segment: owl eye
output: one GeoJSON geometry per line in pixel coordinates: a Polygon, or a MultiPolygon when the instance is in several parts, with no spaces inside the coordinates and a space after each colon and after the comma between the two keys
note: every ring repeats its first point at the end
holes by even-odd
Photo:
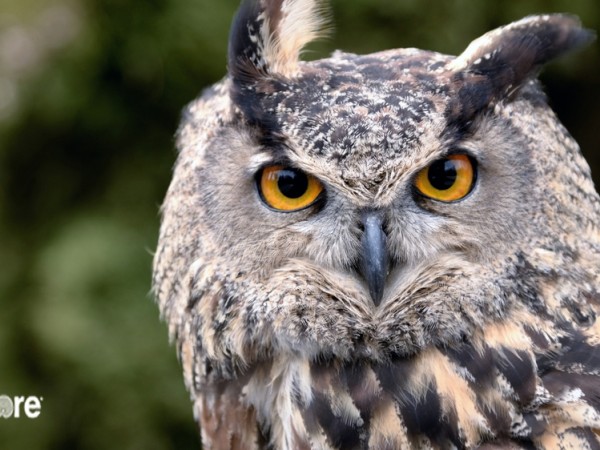
{"type": "Polygon", "coordinates": [[[323,189],[322,184],[314,177],[305,173],[300,170],[279,165],[275,165],[264,168],[259,175],[258,184],[261,196],[264,202],[271,208],[281,211],[289,212],[301,210],[311,205],[316,201],[323,189]]]}
{"type": "Polygon", "coordinates": [[[432,199],[444,202],[452,202],[460,200],[470,193],[474,184],[475,178],[475,171],[473,162],[467,155],[461,154],[455,154],[436,161],[418,173],[415,182],[415,186],[421,194],[432,199]]]}

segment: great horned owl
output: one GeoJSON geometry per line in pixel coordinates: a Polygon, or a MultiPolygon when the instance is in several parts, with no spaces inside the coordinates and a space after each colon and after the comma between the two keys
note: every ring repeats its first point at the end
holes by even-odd
{"type": "Polygon", "coordinates": [[[546,62],[589,42],[594,37],[569,15],[532,16],[483,35],[457,57],[414,49],[391,50],[364,56],[339,52],[326,59],[303,63],[298,57],[304,45],[320,33],[322,4],[315,0],[245,0],[233,23],[229,44],[228,75],[187,108],[178,136],[179,157],[165,202],[154,273],[154,289],[178,351],[206,449],[331,449],[476,448],[599,449],[600,441],[600,201],[579,148],[550,110],[535,76],[546,62]]]}

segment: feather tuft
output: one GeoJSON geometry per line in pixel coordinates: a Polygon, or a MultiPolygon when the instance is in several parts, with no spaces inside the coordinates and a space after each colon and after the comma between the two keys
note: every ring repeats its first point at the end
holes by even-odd
{"type": "Polygon", "coordinates": [[[326,34],[327,16],[323,2],[319,0],[244,0],[234,21],[230,37],[229,56],[229,69],[234,78],[242,82],[247,82],[262,76],[273,76],[287,78],[293,78],[298,72],[301,53],[308,43],[326,34]]]}

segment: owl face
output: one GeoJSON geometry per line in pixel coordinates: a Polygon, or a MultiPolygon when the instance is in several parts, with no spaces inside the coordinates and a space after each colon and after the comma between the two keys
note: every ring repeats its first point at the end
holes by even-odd
{"type": "Polygon", "coordinates": [[[504,131],[512,125],[504,115],[491,112],[469,125],[447,121],[452,98],[447,87],[451,81],[446,68],[449,58],[425,52],[400,51],[362,57],[338,53],[331,59],[301,66],[299,75],[292,81],[265,80],[265,96],[254,119],[263,126],[247,130],[244,115],[219,140],[203,175],[204,204],[219,248],[227,251],[226,259],[267,280],[273,272],[296,260],[331,273],[332,278],[343,280],[366,295],[366,304],[393,301],[395,284],[417,266],[446,254],[468,259],[474,264],[506,249],[512,239],[525,232],[526,203],[531,191],[523,185],[532,172],[530,151],[524,137],[504,131]],[[369,280],[368,267],[381,265],[382,281],[369,280]],[[302,200],[308,189],[308,179],[318,185],[314,194],[302,200]],[[297,198],[303,202],[286,205],[276,201],[297,198]],[[222,182],[223,171],[229,174],[231,184],[222,182]],[[379,296],[369,293],[379,281],[379,296]],[[264,119],[265,111],[275,111],[272,117],[264,119]],[[378,226],[369,228],[368,221],[376,221],[378,226]],[[460,162],[469,167],[457,171],[460,162]],[[230,211],[237,211],[233,222],[230,211]]]}
{"type": "Polygon", "coordinates": [[[547,106],[534,76],[543,63],[589,40],[573,18],[559,15],[529,18],[479,38],[458,58],[420,50],[397,50],[362,56],[336,52],[331,58],[308,63],[297,59],[302,45],[315,34],[318,23],[315,2],[289,2],[293,7],[280,9],[280,2],[246,1],[240,9],[231,34],[228,77],[190,106],[179,134],[180,155],[165,205],[161,241],[155,261],[155,288],[173,335],[194,333],[205,362],[188,374],[188,385],[214,373],[229,377],[255,362],[289,352],[311,358],[325,357],[385,359],[393,355],[409,355],[424,347],[460,341],[487,322],[502,317],[523,289],[533,288],[534,281],[522,276],[537,250],[550,271],[568,252],[556,245],[556,233],[588,233],[584,224],[596,221],[598,204],[586,162],[547,106]]]}

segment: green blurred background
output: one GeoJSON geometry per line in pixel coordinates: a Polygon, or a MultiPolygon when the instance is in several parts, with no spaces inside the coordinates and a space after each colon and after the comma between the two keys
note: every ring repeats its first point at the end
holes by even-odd
{"type": "MultiPolygon", "coordinates": [[[[149,293],[151,261],[159,224],[158,209],[166,189],[174,159],[173,136],[182,107],[208,85],[223,77],[229,24],[239,0],[0,0],[0,394],[43,396],[42,415],[37,419],[0,419],[0,449],[162,449],[199,448],[197,432],[174,349],[168,345],[166,330],[149,293]]],[[[474,38],[494,27],[535,12],[567,11],[580,15],[587,28],[600,29],[600,2],[596,0],[525,0],[515,1],[451,0],[335,0],[332,6],[336,32],[328,40],[312,46],[308,58],[318,58],[336,48],[362,53],[394,47],[414,46],[457,54],[474,38]]],[[[600,172],[597,132],[600,128],[600,56],[598,44],[549,67],[542,76],[555,110],[582,146],[597,176],[600,172]]]]}

